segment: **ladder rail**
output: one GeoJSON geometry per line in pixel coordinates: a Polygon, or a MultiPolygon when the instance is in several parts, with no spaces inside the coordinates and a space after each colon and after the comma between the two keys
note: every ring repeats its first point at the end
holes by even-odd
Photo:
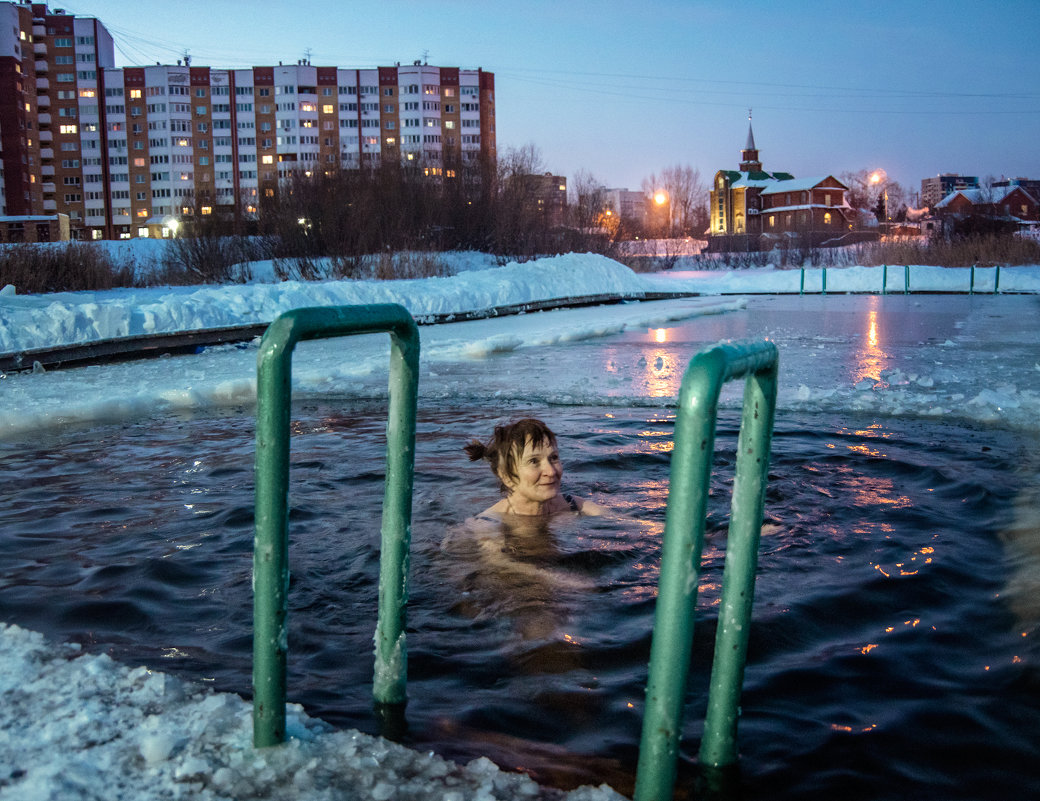
{"type": "Polygon", "coordinates": [[[253,707],[254,747],[265,747],[285,741],[286,666],[288,647],[288,515],[292,352],[299,341],[388,331],[391,341],[386,471],[382,517],[378,617],[376,626],[373,695],[378,704],[404,704],[406,697],[407,652],[405,638],[418,376],[419,336],[415,321],[404,307],[394,303],[362,306],[314,307],[290,310],[274,320],[264,334],[257,359],[257,409],[255,485],[253,707]]]}
{"type": "Polygon", "coordinates": [[[669,801],[673,791],[687,684],[713,456],[719,394],[727,381],[746,376],[720,613],[706,721],[700,756],[702,764],[720,768],[736,762],[736,729],[747,644],[777,391],[778,353],[774,342],[723,343],[693,356],[682,381],[671,465],[668,502],[635,793],[635,801],[669,801]]]}

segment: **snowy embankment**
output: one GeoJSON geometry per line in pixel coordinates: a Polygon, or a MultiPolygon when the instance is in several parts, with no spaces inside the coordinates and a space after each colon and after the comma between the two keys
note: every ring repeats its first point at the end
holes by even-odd
{"type": "Polygon", "coordinates": [[[269,322],[281,313],[298,307],[390,303],[400,303],[416,316],[463,312],[543,300],[603,294],[630,296],[656,290],[656,285],[620,264],[601,256],[571,254],[527,263],[461,273],[453,276],[399,281],[340,281],[261,283],[238,285],[141,289],[20,296],[9,291],[0,298],[0,354],[111,338],[269,322]]]}
{"type": "MultiPolygon", "coordinates": [[[[0,652],[3,656],[0,690],[0,797],[30,801],[101,799],[108,801],[140,801],[144,799],[190,799],[194,801],[260,798],[317,801],[347,798],[358,801],[490,801],[494,799],[562,799],[563,793],[541,787],[524,775],[503,772],[484,757],[463,766],[355,731],[337,731],[291,704],[287,711],[288,743],[281,747],[253,750],[251,706],[237,696],[215,693],[159,672],[119,665],[106,655],[84,655],[76,645],[49,645],[40,634],[0,623],[0,652]]],[[[583,788],[566,795],[573,801],[617,801],[623,797],[605,786],[583,788]]]]}

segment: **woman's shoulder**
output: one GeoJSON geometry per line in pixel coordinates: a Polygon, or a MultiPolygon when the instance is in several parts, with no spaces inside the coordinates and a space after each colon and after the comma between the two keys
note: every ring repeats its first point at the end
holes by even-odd
{"type": "Polygon", "coordinates": [[[503,517],[506,507],[504,499],[493,505],[482,512],[467,519],[467,524],[475,527],[500,526],[503,521],[503,517]]]}

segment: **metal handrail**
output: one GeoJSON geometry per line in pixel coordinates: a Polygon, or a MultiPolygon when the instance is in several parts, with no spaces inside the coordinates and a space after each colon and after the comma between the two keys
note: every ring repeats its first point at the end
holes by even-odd
{"type": "Polygon", "coordinates": [[[739,699],[744,672],[777,392],[778,352],[773,342],[722,343],[693,357],[682,380],[671,465],[670,484],[635,793],[635,801],[668,801],[672,798],[688,673],[714,446],[718,399],[725,382],[746,376],[720,608],[705,727],[700,750],[700,764],[717,769],[737,762],[736,737],[739,699]]]}
{"type": "Polygon", "coordinates": [[[289,580],[288,559],[288,510],[292,351],[299,341],[366,333],[389,332],[391,339],[386,473],[382,519],[378,617],[375,639],[374,699],[380,704],[404,704],[406,679],[405,610],[408,593],[408,560],[410,537],[418,376],[419,336],[415,321],[405,308],[394,303],[360,306],[301,308],[286,312],[273,321],[262,338],[258,355],[255,483],[253,714],[254,746],[263,747],[282,743],[285,738],[286,673],[288,642],[287,597],[289,580]]]}

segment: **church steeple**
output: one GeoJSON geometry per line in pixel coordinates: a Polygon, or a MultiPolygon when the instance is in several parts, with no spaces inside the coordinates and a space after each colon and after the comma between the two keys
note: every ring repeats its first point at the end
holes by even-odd
{"type": "Polygon", "coordinates": [[[751,122],[751,109],[749,109],[749,127],[747,139],[745,147],[741,152],[742,158],[739,168],[741,172],[762,172],[762,166],[755,144],[751,122]]]}

